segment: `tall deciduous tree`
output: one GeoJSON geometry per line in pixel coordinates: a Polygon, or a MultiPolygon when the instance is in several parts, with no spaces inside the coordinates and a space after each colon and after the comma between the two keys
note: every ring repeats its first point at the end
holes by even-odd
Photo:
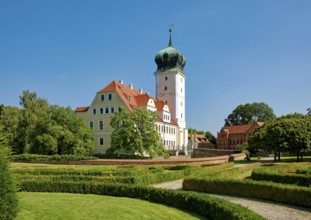
{"type": "Polygon", "coordinates": [[[237,125],[246,124],[250,124],[258,121],[263,122],[267,122],[267,121],[275,119],[276,117],[272,108],[266,104],[262,102],[259,103],[255,102],[253,103],[249,103],[242,105],[237,106],[233,111],[225,120],[225,126],[237,125]]]}
{"type": "Polygon", "coordinates": [[[20,98],[21,109],[10,107],[4,107],[1,112],[0,117],[0,121],[6,128],[6,132],[9,134],[10,140],[14,153],[31,153],[52,155],[53,154],[89,154],[94,151],[95,147],[93,143],[93,136],[92,132],[83,121],[82,119],[77,117],[74,112],[70,107],[65,108],[55,105],[51,105],[44,99],[37,97],[36,93],[27,91],[24,91],[23,94],[20,98]]]}
{"type": "Polygon", "coordinates": [[[138,108],[131,112],[123,108],[120,112],[115,113],[111,120],[111,124],[113,131],[111,137],[111,147],[109,150],[109,152],[119,156],[122,155],[136,155],[143,156],[147,155],[152,158],[158,155],[166,156],[164,147],[160,141],[159,135],[156,130],[155,123],[157,118],[156,113],[143,108],[138,108]]]}
{"type": "Polygon", "coordinates": [[[292,114],[281,117],[271,122],[267,123],[263,126],[259,128],[257,128],[254,134],[249,141],[249,145],[253,148],[260,148],[269,150],[273,150],[275,153],[275,159],[276,161],[277,152],[280,160],[280,152],[289,151],[297,154],[297,161],[299,161],[299,156],[303,157],[302,156],[304,152],[311,150],[311,117],[302,115],[295,113],[297,114],[292,114]]]}

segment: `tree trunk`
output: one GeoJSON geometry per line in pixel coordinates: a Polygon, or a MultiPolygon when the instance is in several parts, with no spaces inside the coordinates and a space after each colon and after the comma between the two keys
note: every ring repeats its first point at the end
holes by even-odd
{"type": "Polygon", "coordinates": [[[278,152],[274,151],[274,162],[278,161],[277,160],[277,153],[278,152]]]}
{"type": "Polygon", "coordinates": [[[304,160],[303,159],[303,153],[301,153],[300,156],[300,161],[304,160]]]}
{"type": "Polygon", "coordinates": [[[299,152],[297,152],[297,160],[295,161],[299,162],[299,152]]]}
{"type": "Polygon", "coordinates": [[[279,150],[278,155],[278,160],[280,163],[280,159],[281,153],[279,150]]]}

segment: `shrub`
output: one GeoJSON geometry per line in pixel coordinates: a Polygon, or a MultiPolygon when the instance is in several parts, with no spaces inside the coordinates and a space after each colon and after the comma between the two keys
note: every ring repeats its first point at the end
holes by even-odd
{"type": "Polygon", "coordinates": [[[121,184],[100,184],[81,182],[41,181],[22,181],[22,190],[34,192],[61,192],[74,193],[95,194],[113,196],[136,198],[167,205],[194,213],[209,219],[251,219],[255,220],[264,218],[250,210],[242,206],[230,203],[230,202],[220,199],[211,197],[193,192],[189,192],[177,191],[132,185],[132,186],[121,184]]]}
{"type": "Polygon", "coordinates": [[[311,175],[307,173],[308,174],[299,174],[303,170],[308,170],[303,168],[298,168],[294,166],[290,167],[284,166],[278,165],[280,166],[265,167],[267,166],[260,167],[253,170],[251,177],[254,180],[261,180],[270,181],[278,183],[290,184],[294,184],[302,186],[310,186],[311,184],[311,175]],[[298,174],[295,173],[297,169],[298,174]]]}
{"type": "Polygon", "coordinates": [[[280,184],[271,182],[260,181],[246,180],[227,179],[213,178],[186,178],[183,183],[183,189],[196,191],[239,196],[245,197],[261,199],[302,206],[311,207],[311,189],[306,187],[301,187],[293,185],[280,184]]]}
{"type": "Polygon", "coordinates": [[[16,187],[8,169],[9,163],[8,157],[9,153],[8,149],[5,145],[5,139],[0,126],[0,218],[1,220],[5,220],[14,219],[17,214],[19,208],[18,207],[18,200],[16,194],[16,187]]]}
{"type": "Polygon", "coordinates": [[[23,162],[33,162],[52,161],[61,161],[66,162],[64,161],[68,161],[87,160],[96,159],[98,158],[93,156],[77,155],[65,155],[67,154],[59,155],[58,154],[52,155],[44,155],[34,154],[24,153],[26,154],[22,154],[12,155],[11,158],[12,161],[23,162]]]}

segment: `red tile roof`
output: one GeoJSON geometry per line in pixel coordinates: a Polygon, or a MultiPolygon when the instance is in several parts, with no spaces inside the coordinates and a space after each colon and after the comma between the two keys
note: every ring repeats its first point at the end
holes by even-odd
{"type": "Polygon", "coordinates": [[[75,110],[75,112],[84,112],[88,111],[89,107],[77,107],[75,110]]]}
{"type": "MultiPolygon", "coordinates": [[[[163,111],[165,105],[164,101],[160,100],[146,93],[142,93],[141,91],[131,88],[131,87],[124,84],[116,81],[112,81],[112,82],[98,92],[98,93],[109,92],[116,92],[120,97],[123,101],[129,110],[131,111],[138,107],[143,107],[147,106],[149,99],[152,99],[154,101],[157,111],[163,111]]],[[[82,112],[87,111],[89,107],[79,107],[74,111],[78,112],[82,112]]],[[[177,125],[176,121],[172,119],[171,122],[172,125],[177,125]]],[[[158,121],[163,122],[163,120],[161,120],[162,119],[158,117],[158,121]]]]}
{"type": "Polygon", "coordinates": [[[236,133],[234,134],[246,133],[253,125],[258,124],[256,125],[261,126],[265,123],[261,122],[255,122],[254,124],[250,124],[236,125],[224,127],[225,128],[221,129],[228,133],[232,134],[236,133]]]}
{"type": "Polygon", "coordinates": [[[117,92],[125,104],[129,109],[129,110],[133,110],[137,107],[142,107],[147,106],[148,101],[151,99],[155,102],[155,105],[158,111],[163,111],[163,108],[165,104],[162,100],[158,100],[158,99],[146,93],[143,93],[126,85],[116,81],[112,81],[109,85],[99,91],[100,92],[117,92]]]}

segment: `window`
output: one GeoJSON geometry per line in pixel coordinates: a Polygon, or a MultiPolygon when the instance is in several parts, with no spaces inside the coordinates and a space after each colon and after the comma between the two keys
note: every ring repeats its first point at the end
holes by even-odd
{"type": "Polygon", "coordinates": [[[102,94],[101,97],[101,101],[104,101],[104,94],[102,94]]]}
{"type": "Polygon", "coordinates": [[[103,128],[104,124],[102,120],[98,121],[98,126],[99,130],[103,130],[103,128]]]}
{"type": "Polygon", "coordinates": [[[111,101],[112,99],[112,94],[108,94],[108,100],[111,101]]]}
{"type": "Polygon", "coordinates": [[[166,82],[168,79],[168,77],[166,75],[165,78],[166,82]]]}
{"type": "Polygon", "coordinates": [[[106,107],[105,109],[105,113],[108,114],[109,114],[109,107],[106,107]]]}
{"type": "Polygon", "coordinates": [[[114,107],[111,107],[110,110],[111,114],[115,113],[114,112],[114,107]]]}
{"type": "Polygon", "coordinates": [[[92,112],[94,116],[95,114],[96,116],[96,108],[93,108],[92,112]]]}
{"type": "Polygon", "coordinates": [[[166,85],[164,90],[167,90],[167,86],[166,85]]]}
{"type": "Polygon", "coordinates": [[[99,144],[100,146],[104,146],[104,138],[100,137],[102,138],[99,138],[99,144]]]}
{"type": "Polygon", "coordinates": [[[103,114],[104,112],[104,108],[100,108],[100,114],[103,114]]]}
{"type": "Polygon", "coordinates": [[[94,125],[93,121],[89,121],[89,128],[93,130],[94,125]]]}

